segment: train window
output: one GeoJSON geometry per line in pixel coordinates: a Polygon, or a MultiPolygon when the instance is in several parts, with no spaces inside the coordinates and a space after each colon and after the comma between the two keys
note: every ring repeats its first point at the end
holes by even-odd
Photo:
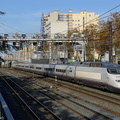
{"type": "Polygon", "coordinates": [[[92,63],[91,62],[90,67],[102,67],[102,64],[100,63],[92,63]]]}
{"type": "Polygon", "coordinates": [[[58,72],[58,69],[56,69],[56,72],[58,72]]]}
{"type": "Polygon", "coordinates": [[[40,67],[36,67],[36,69],[43,69],[40,67]]]}
{"type": "Polygon", "coordinates": [[[110,69],[111,73],[117,73],[117,70],[115,69],[110,69]]]}
{"type": "Polygon", "coordinates": [[[120,80],[115,80],[116,82],[120,82],[120,80]]]}
{"type": "Polygon", "coordinates": [[[53,68],[49,68],[49,71],[53,71],[54,69],[53,68]]]}
{"type": "Polygon", "coordinates": [[[63,72],[63,73],[67,71],[63,69],[56,69],[56,72],[63,72]]]}
{"type": "Polygon", "coordinates": [[[120,68],[116,70],[118,71],[116,72],[120,73],[120,68]]]}
{"type": "Polygon", "coordinates": [[[108,72],[112,74],[120,74],[120,68],[112,68],[108,69],[108,72]]]}
{"type": "Polygon", "coordinates": [[[34,68],[34,66],[30,66],[30,68],[34,68]]]}
{"type": "Polygon", "coordinates": [[[44,68],[44,70],[48,71],[52,71],[54,69],[52,68],[44,68]]]}
{"type": "Polygon", "coordinates": [[[96,67],[102,67],[102,64],[96,64],[96,67]]]}
{"type": "Polygon", "coordinates": [[[25,66],[27,68],[30,66],[25,66]]]}

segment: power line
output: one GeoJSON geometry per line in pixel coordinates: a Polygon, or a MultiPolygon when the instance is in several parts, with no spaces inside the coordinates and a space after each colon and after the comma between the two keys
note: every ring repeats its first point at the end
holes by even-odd
{"type": "Polygon", "coordinates": [[[0,26],[7,32],[8,32],[1,24],[0,26]]]}
{"type": "Polygon", "coordinates": [[[17,29],[7,25],[4,23],[0,22],[1,25],[8,27],[18,32],[22,32],[25,33],[22,31],[17,29]]]}

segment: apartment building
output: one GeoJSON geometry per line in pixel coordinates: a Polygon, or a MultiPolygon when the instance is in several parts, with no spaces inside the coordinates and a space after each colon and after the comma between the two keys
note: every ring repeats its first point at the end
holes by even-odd
{"type": "Polygon", "coordinates": [[[79,12],[81,13],[73,13],[72,10],[69,10],[68,13],[60,13],[60,11],[57,11],[51,12],[48,14],[42,14],[41,27],[42,27],[41,29],[43,33],[47,34],[51,37],[52,36],[53,38],[54,34],[60,33],[61,34],[65,34],[66,32],[66,35],[68,30],[72,30],[76,28],[78,29],[76,30],[82,31],[85,27],[86,26],[90,24],[99,24],[99,15],[92,12],[82,11],[79,12]]]}

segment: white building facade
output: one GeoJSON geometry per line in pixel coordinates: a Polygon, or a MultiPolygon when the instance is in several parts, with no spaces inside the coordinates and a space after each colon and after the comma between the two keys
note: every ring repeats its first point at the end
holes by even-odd
{"type": "Polygon", "coordinates": [[[41,29],[42,32],[49,35],[50,37],[52,36],[53,38],[53,34],[58,34],[56,33],[64,34],[66,33],[67,35],[68,30],[72,30],[76,28],[77,30],[82,31],[83,31],[86,26],[92,24],[100,25],[99,24],[99,15],[94,13],[95,12],[91,12],[81,11],[78,13],[72,13],[72,10],[69,10],[68,13],[60,13],[60,11],[57,11],[51,12],[48,14],[42,14],[41,25],[42,26],[41,29]]]}
{"type": "Polygon", "coordinates": [[[62,31],[62,34],[66,34],[66,31],[68,31],[68,23],[65,21],[53,21],[55,22],[51,22],[46,25],[44,29],[45,30],[44,34],[47,34],[50,38],[54,38],[55,36],[56,35],[60,33],[60,35],[62,31]]]}

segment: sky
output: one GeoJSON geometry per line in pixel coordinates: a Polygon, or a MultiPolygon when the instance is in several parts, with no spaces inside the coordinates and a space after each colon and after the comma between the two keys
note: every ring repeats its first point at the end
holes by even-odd
{"type": "MultiPolygon", "coordinates": [[[[56,10],[60,10],[61,13],[67,13],[70,9],[74,12],[72,13],[78,13],[82,10],[86,10],[88,12],[93,12],[96,14],[103,14],[115,7],[119,5],[120,5],[120,0],[1,0],[0,5],[0,11],[2,11],[6,13],[5,15],[0,15],[0,33],[14,33],[18,32],[23,33],[38,33],[40,32],[41,24],[41,17],[42,13],[47,14],[56,10]]],[[[120,6],[115,9],[109,12],[120,12],[120,6]]]]}

